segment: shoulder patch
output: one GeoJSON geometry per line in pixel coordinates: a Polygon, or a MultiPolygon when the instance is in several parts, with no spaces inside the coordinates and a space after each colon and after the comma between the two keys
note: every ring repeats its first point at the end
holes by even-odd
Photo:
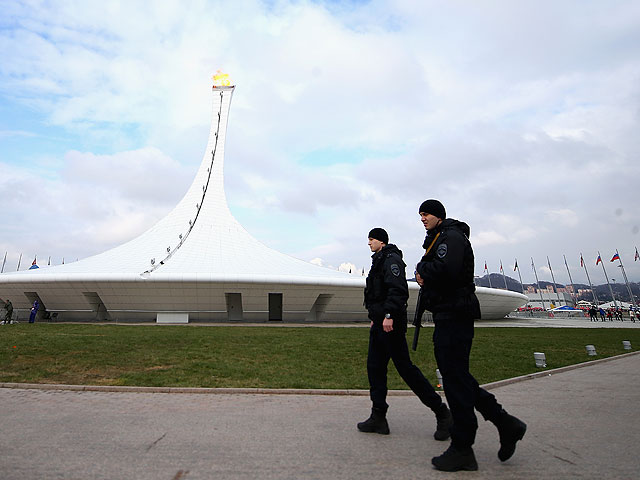
{"type": "Polygon", "coordinates": [[[393,275],[397,277],[400,275],[400,267],[396,264],[395,263],[390,266],[390,269],[393,275]]]}
{"type": "Polygon", "coordinates": [[[436,252],[437,256],[442,259],[443,258],[446,256],[448,249],[447,244],[445,243],[443,243],[439,245],[436,252]]]}

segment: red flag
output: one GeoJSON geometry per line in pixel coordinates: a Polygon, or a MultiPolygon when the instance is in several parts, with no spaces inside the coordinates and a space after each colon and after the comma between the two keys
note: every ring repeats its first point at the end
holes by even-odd
{"type": "Polygon", "coordinates": [[[581,262],[581,267],[584,267],[584,262],[582,254],[581,253],[580,264],[581,262]]]}
{"type": "Polygon", "coordinates": [[[596,261],[596,265],[597,265],[601,262],[602,262],[601,256],[599,254],[596,261]]]}
{"type": "Polygon", "coordinates": [[[37,257],[38,256],[34,257],[34,259],[32,263],[32,266],[36,265],[37,261],[37,257]]]}
{"type": "Polygon", "coordinates": [[[488,270],[488,269],[486,261],[485,260],[485,264],[484,268],[487,272],[488,270]]]}
{"type": "Polygon", "coordinates": [[[620,258],[618,252],[616,252],[610,261],[610,262],[614,262],[616,260],[620,260],[620,258]]]}

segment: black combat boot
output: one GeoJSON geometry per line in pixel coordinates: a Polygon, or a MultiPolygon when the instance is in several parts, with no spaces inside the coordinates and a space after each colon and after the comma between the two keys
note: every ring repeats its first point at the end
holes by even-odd
{"type": "Polygon", "coordinates": [[[442,403],[434,412],[436,416],[437,424],[437,428],[434,434],[434,439],[441,441],[447,440],[450,436],[450,428],[453,424],[453,420],[450,412],[446,404],[442,403]]]}
{"type": "Polygon", "coordinates": [[[377,433],[386,435],[390,433],[389,427],[386,418],[386,412],[376,408],[372,408],[371,414],[369,418],[363,422],[358,423],[357,426],[358,430],[362,432],[377,433]]]}
{"type": "Polygon", "coordinates": [[[437,470],[452,472],[461,470],[472,471],[476,471],[478,467],[472,447],[458,449],[452,445],[441,455],[432,459],[432,463],[437,470]]]}
{"type": "Polygon", "coordinates": [[[526,424],[517,418],[503,411],[503,412],[495,423],[498,430],[500,441],[500,448],[498,452],[498,458],[503,462],[509,459],[514,454],[516,447],[516,443],[524,437],[527,428],[526,424]]]}

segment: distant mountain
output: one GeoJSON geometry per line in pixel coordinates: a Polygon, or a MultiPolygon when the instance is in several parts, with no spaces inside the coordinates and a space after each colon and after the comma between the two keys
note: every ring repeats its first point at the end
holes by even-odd
{"type": "Polygon", "coordinates": [[[505,278],[506,280],[507,290],[508,290],[520,293],[522,292],[522,286],[519,281],[505,275],[494,273],[480,277],[476,277],[475,282],[477,286],[488,287],[491,285],[492,288],[497,288],[504,289],[505,285],[505,278]]]}
{"type": "MultiPolygon", "coordinates": [[[[506,278],[507,288],[508,290],[521,293],[523,289],[519,281],[508,276],[496,273],[474,278],[476,286],[489,287],[489,278],[492,288],[504,289],[506,278]]],[[[610,287],[618,301],[630,302],[630,298],[626,284],[614,283],[610,287]]],[[[607,284],[594,285],[595,294],[600,302],[612,301],[611,293],[607,284]]],[[[577,290],[590,290],[577,297],[580,300],[593,300],[589,285],[583,284],[575,283],[573,287],[577,290]]],[[[630,287],[635,298],[636,304],[640,304],[640,283],[631,282],[630,287]]],[[[554,283],[540,280],[540,288],[545,289],[554,283]]],[[[526,284],[525,282],[524,287],[525,291],[530,286],[537,288],[537,284],[526,284]]],[[[556,283],[556,288],[565,288],[565,284],[556,283]]]]}

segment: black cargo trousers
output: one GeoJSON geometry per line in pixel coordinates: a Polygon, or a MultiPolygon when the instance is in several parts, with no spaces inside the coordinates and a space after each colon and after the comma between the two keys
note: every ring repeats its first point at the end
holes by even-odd
{"type": "Polygon", "coordinates": [[[370,397],[374,408],[386,412],[388,408],[386,400],[388,390],[387,385],[388,360],[392,360],[399,374],[404,381],[425,405],[433,410],[439,407],[442,403],[442,399],[416,365],[411,361],[406,340],[406,317],[402,319],[394,319],[393,330],[385,333],[380,323],[374,323],[370,329],[367,363],[367,370],[370,387],[370,397]]]}
{"type": "Polygon", "coordinates": [[[473,320],[464,320],[454,319],[447,315],[443,318],[436,314],[434,318],[435,326],[433,337],[435,359],[442,376],[445,395],[454,419],[454,423],[450,430],[453,445],[460,450],[473,446],[478,425],[474,409],[478,410],[486,420],[495,422],[503,411],[502,407],[497,401],[494,395],[483,389],[469,371],[469,359],[474,333],[473,320]]]}

